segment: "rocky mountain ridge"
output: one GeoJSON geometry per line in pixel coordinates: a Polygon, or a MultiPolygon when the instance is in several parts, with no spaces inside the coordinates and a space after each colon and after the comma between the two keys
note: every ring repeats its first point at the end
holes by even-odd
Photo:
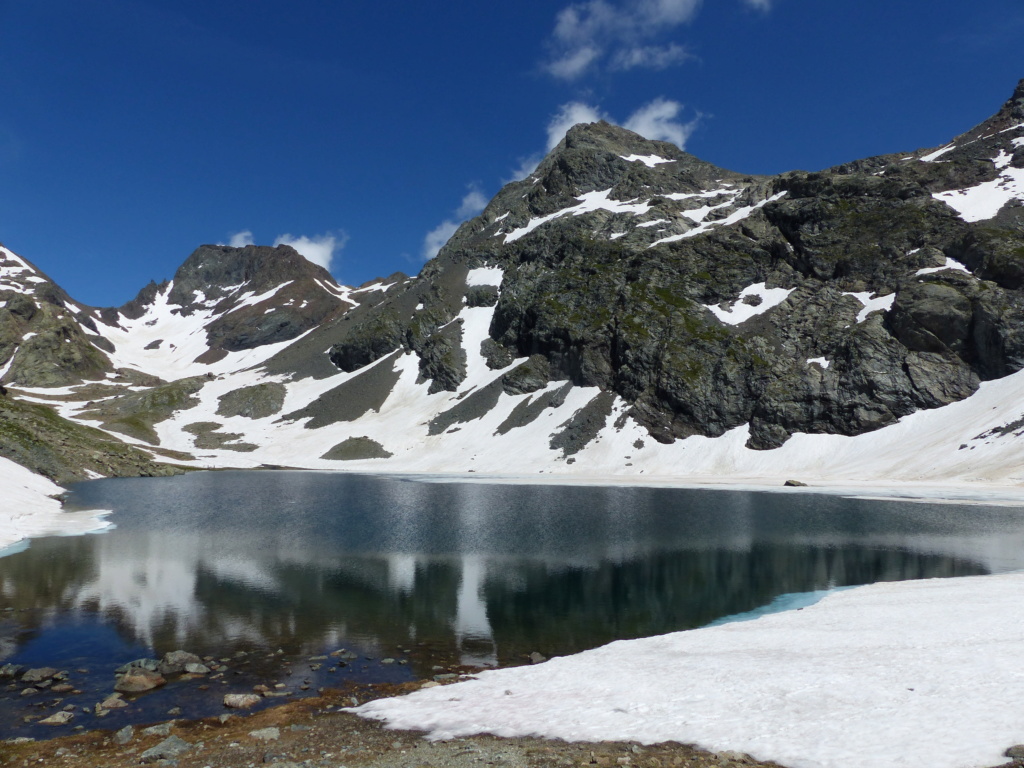
{"type": "MultiPolygon", "coordinates": [[[[29,262],[0,249],[0,380],[19,401],[52,403],[64,418],[88,423],[185,465],[388,467],[412,471],[567,472],[690,474],[716,471],[762,471],[785,456],[804,456],[807,438],[887,440],[904,420],[931,411],[962,403],[974,409],[985,383],[1014,378],[1024,360],[1024,80],[998,114],[940,148],[871,158],[812,173],[748,176],[715,167],[676,148],[604,123],[575,126],[528,178],[505,186],[479,216],[465,223],[416,278],[397,274],[358,289],[347,288],[288,248],[201,246],[166,284],[151,284],[121,309],[95,309],[76,304],[29,262]]],[[[1005,445],[979,431],[957,435],[940,467],[978,465],[960,446],[1005,445]]],[[[992,433],[1024,416],[1024,402],[997,409],[992,433]]]]}

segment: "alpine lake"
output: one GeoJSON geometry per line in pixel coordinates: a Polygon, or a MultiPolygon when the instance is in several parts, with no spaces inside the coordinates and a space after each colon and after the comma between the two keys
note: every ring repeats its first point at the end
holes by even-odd
{"type": "Polygon", "coordinates": [[[287,471],[216,471],[166,478],[97,480],[74,486],[68,509],[109,509],[111,527],[95,535],[41,538],[0,558],[0,664],[56,668],[68,674],[59,694],[45,688],[28,694],[15,678],[0,679],[0,737],[56,735],[38,720],[71,705],[76,726],[93,729],[221,714],[223,695],[265,686],[262,706],[316,693],[318,689],[427,679],[487,667],[530,663],[530,654],[564,655],[623,639],[687,629],[808,605],[826,590],[880,581],[978,575],[1024,569],[1024,508],[848,498],[799,489],[791,493],[627,487],[438,482],[406,477],[287,471]],[[124,696],[129,705],[95,714],[95,705],[111,694],[118,665],[182,649],[204,658],[210,674],[171,679],[157,690],[124,696]]]}

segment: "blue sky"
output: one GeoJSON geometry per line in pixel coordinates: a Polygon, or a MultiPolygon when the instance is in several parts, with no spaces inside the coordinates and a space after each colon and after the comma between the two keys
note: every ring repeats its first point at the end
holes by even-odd
{"type": "Polygon", "coordinates": [[[572,120],[599,116],[684,145],[686,150],[723,167],[754,174],[818,168],[869,155],[938,145],[994,113],[1024,75],[1024,4],[1019,0],[899,2],[875,0],[591,0],[564,2],[329,3],[306,0],[0,0],[0,241],[36,263],[80,301],[99,306],[122,304],[149,280],[167,278],[198,244],[212,242],[294,242],[350,285],[399,270],[414,274],[443,236],[537,158],[572,120]]]}

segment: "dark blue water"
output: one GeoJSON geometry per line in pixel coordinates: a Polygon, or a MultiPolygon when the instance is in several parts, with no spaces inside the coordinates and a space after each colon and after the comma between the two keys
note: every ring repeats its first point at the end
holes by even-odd
{"type": "Polygon", "coordinates": [[[455,663],[480,666],[519,663],[533,650],[551,657],[622,639],[690,628],[765,606],[783,595],[879,581],[982,574],[1024,568],[1024,513],[1021,509],[859,500],[804,493],[780,494],[664,489],[427,483],[397,478],[300,472],[205,472],[175,478],[101,480],[76,486],[70,506],[111,509],[115,529],[100,535],[35,540],[28,549],[0,560],[0,662],[67,668],[78,694],[21,697],[18,683],[0,686],[0,735],[54,733],[24,720],[71,703],[79,707],[74,725],[115,728],[125,722],[160,721],[177,705],[186,718],[220,712],[220,695],[268,682],[293,695],[355,681],[399,681],[430,676],[455,663]],[[112,691],[114,667],[140,656],[156,656],[180,648],[226,661],[223,678],[170,684],[99,720],[80,711],[112,691]],[[343,647],[360,656],[341,669],[332,661],[309,659],[343,647]]]}

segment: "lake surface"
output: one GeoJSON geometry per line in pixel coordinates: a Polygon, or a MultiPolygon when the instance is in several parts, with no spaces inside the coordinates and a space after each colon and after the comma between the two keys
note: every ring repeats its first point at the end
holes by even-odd
{"type": "MultiPolygon", "coordinates": [[[[198,472],[174,478],[100,480],[76,485],[69,507],[113,509],[114,530],[95,535],[38,539],[27,550],[0,558],[0,610],[0,657],[0,661],[73,670],[77,705],[93,704],[112,690],[114,668],[125,661],[177,649],[232,660],[225,678],[211,682],[217,697],[196,695],[195,686],[169,685],[96,723],[83,714],[75,723],[97,728],[165,719],[168,708],[181,706],[185,717],[218,713],[222,692],[244,690],[267,677],[295,695],[343,681],[400,681],[432,676],[439,658],[477,667],[521,663],[531,651],[560,656],[616,640],[690,628],[767,606],[781,596],[880,581],[984,574],[1024,568],[1024,510],[1015,508],[862,500],[815,494],[607,487],[573,487],[426,482],[401,478],[301,472],[198,472]],[[360,656],[345,667],[308,659],[342,647],[360,656]]],[[[37,735],[44,727],[25,723],[21,686],[0,688],[0,733],[37,735]]]]}

